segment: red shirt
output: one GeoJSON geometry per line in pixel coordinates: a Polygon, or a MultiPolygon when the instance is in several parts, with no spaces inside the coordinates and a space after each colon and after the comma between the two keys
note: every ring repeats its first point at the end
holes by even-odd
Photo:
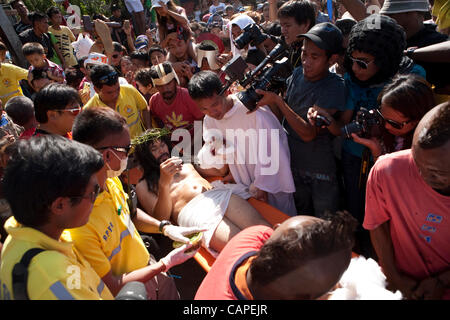
{"type": "MultiPolygon", "coordinates": [[[[367,185],[366,200],[366,211],[363,225],[364,229],[373,230],[386,221],[390,221],[390,230],[394,251],[396,267],[402,272],[418,280],[434,275],[449,269],[450,263],[450,197],[440,194],[427,185],[421,177],[412,157],[410,149],[382,156],[375,164],[370,173],[367,185]]],[[[443,297],[450,298],[450,289],[443,297]]]]}
{"type": "Polygon", "coordinates": [[[200,285],[194,300],[233,300],[244,299],[244,294],[238,289],[234,279],[234,274],[236,270],[241,264],[245,263],[248,258],[256,255],[265,242],[271,235],[274,231],[270,227],[260,225],[247,228],[242,231],[232,238],[218,256],[212,267],[200,285]]]}
{"type": "Polygon", "coordinates": [[[152,95],[149,102],[149,106],[151,113],[159,118],[164,124],[164,126],[172,130],[179,128],[189,128],[192,135],[193,129],[193,122],[196,120],[201,120],[204,116],[190,96],[187,89],[182,87],[177,86],[177,94],[174,102],[170,105],[166,104],[159,92],[152,95]]]}
{"type": "Polygon", "coordinates": [[[23,131],[19,138],[19,139],[23,139],[27,140],[31,138],[34,134],[36,129],[37,128],[33,127],[28,129],[24,131],[23,131]]]}

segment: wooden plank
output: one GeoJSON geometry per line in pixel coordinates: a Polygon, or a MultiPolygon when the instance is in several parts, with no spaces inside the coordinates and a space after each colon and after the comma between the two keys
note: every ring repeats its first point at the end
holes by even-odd
{"type": "Polygon", "coordinates": [[[7,45],[12,56],[14,64],[27,69],[27,61],[24,56],[22,50],[22,43],[16,33],[10,20],[7,16],[4,10],[3,6],[0,5],[0,26],[1,30],[6,37],[8,43],[7,45]]]}

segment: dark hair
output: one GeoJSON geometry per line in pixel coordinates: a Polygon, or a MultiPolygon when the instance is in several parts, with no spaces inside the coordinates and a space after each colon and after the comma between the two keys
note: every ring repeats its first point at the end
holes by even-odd
{"type": "MultiPolygon", "coordinates": [[[[148,140],[144,143],[136,144],[135,149],[135,155],[144,172],[143,178],[146,182],[148,189],[152,192],[156,194],[158,193],[158,184],[160,176],[160,164],[156,158],[152,154],[150,150],[151,145],[156,141],[160,141],[164,143],[168,146],[169,154],[171,153],[172,146],[170,138],[170,135],[163,135],[160,139],[156,140],[148,140]]],[[[149,129],[140,135],[142,136],[146,135],[151,131],[159,130],[156,128],[152,129],[149,129]]]]}
{"type": "Polygon", "coordinates": [[[166,52],[161,46],[157,45],[152,45],[149,50],[148,52],[149,58],[153,52],[159,52],[163,54],[164,55],[166,55],[166,52]]]}
{"type": "MultiPolygon", "coordinates": [[[[326,214],[323,219],[300,228],[292,228],[288,230],[281,236],[275,239],[269,239],[261,248],[256,257],[251,264],[250,269],[252,280],[263,286],[275,281],[280,277],[290,272],[315,259],[326,257],[343,250],[351,250],[354,241],[353,234],[357,225],[357,221],[347,212],[338,212],[334,214],[326,214]]],[[[317,297],[304,297],[311,300],[317,297]]]]}
{"type": "Polygon", "coordinates": [[[211,71],[202,71],[193,75],[188,84],[188,90],[190,95],[192,99],[199,99],[206,98],[210,97],[214,95],[214,93],[219,94],[222,89],[223,85],[219,77],[215,72],[211,71]]]}
{"type": "Polygon", "coordinates": [[[135,75],[135,81],[140,83],[145,86],[152,84],[151,69],[149,68],[144,68],[139,70],[138,70],[135,75]]]}
{"type": "Polygon", "coordinates": [[[30,21],[32,26],[34,27],[34,24],[39,21],[41,21],[47,18],[47,17],[44,13],[38,12],[32,12],[28,14],[28,17],[30,21]]]}
{"type": "MultiPolygon", "coordinates": [[[[423,149],[432,149],[437,148],[442,146],[450,141],[450,100],[440,105],[436,106],[436,108],[439,108],[427,127],[420,134],[418,138],[418,145],[423,149]]],[[[443,161],[449,161],[447,160],[443,159],[443,161]]]]}
{"type": "Polygon", "coordinates": [[[278,20],[273,22],[269,22],[263,29],[265,33],[274,36],[281,36],[281,26],[278,20]]]}
{"type": "Polygon", "coordinates": [[[60,9],[58,7],[54,6],[53,6],[49,8],[46,13],[47,13],[47,16],[51,19],[53,15],[60,13],[61,13],[60,9]]]}
{"type": "MultiPolygon", "coordinates": [[[[5,171],[3,182],[3,189],[4,195],[10,205],[14,216],[17,221],[25,226],[36,227],[43,225],[48,222],[50,205],[59,197],[78,197],[84,194],[91,177],[103,167],[103,159],[99,152],[90,147],[57,135],[46,135],[26,140],[21,140],[15,145],[5,171]]],[[[81,198],[71,198],[72,205],[80,202],[81,198]]]]}
{"type": "Polygon", "coordinates": [[[74,88],[74,89],[78,89],[79,86],[84,77],[84,75],[80,70],[79,68],[69,67],[70,68],[66,68],[64,72],[67,85],[68,85],[74,88]]]}
{"type": "Polygon", "coordinates": [[[8,50],[6,46],[3,42],[0,42],[0,51],[4,51],[8,50]]]}
{"type": "Polygon", "coordinates": [[[148,61],[150,61],[148,52],[147,52],[143,50],[136,50],[132,52],[131,51],[130,58],[133,59],[139,60],[147,64],[150,62],[148,61]]]}
{"type": "MultiPolygon", "coordinates": [[[[101,80],[109,75],[118,72],[110,65],[106,64],[103,64],[99,65],[94,65],[91,69],[90,73],[90,77],[92,82],[96,88],[101,89],[105,83],[101,80]]],[[[109,85],[115,85],[118,81],[118,73],[117,75],[117,80],[109,85]]]]}
{"type": "Polygon", "coordinates": [[[15,123],[21,126],[23,126],[29,122],[34,116],[34,106],[33,102],[30,98],[23,96],[17,96],[12,98],[7,102],[5,106],[5,110],[7,114],[13,121],[15,123]]]}
{"type": "Polygon", "coordinates": [[[398,75],[388,84],[383,88],[378,97],[378,103],[380,106],[382,101],[411,120],[415,120],[420,121],[424,115],[436,105],[434,95],[430,84],[420,76],[412,74],[408,74],[406,75],[398,75]]]}
{"type": "Polygon", "coordinates": [[[315,25],[315,16],[316,16],[313,4],[308,1],[302,0],[292,0],[285,3],[279,8],[278,13],[278,18],[283,17],[290,17],[295,18],[296,24],[301,25],[306,23],[310,23],[309,24],[308,30],[315,25]]]}
{"type": "Polygon", "coordinates": [[[41,79],[48,79],[50,80],[48,76],[47,71],[42,68],[34,68],[31,72],[32,77],[31,84],[34,85],[34,82],[41,79]]]}
{"type": "Polygon", "coordinates": [[[353,26],[357,23],[355,20],[351,19],[339,19],[341,20],[337,20],[335,24],[341,31],[343,36],[345,36],[349,35],[353,26]]]}
{"type": "Polygon", "coordinates": [[[72,129],[73,140],[75,140],[95,147],[109,135],[121,133],[127,126],[127,120],[117,112],[108,107],[91,107],[84,110],[75,118],[72,129]]]}
{"type": "Polygon", "coordinates": [[[60,110],[64,109],[71,103],[75,102],[82,103],[79,95],[77,91],[73,88],[67,85],[58,83],[51,83],[37,93],[34,102],[35,114],[36,120],[40,123],[47,123],[48,119],[47,115],[47,111],[52,110],[60,110]]]}
{"type": "Polygon", "coordinates": [[[113,46],[113,50],[119,52],[123,52],[124,50],[124,48],[122,44],[118,42],[114,41],[113,43],[112,41],[113,46]]]}
{"type": "Polygon", "coordinates": [[[120,4],[115,3],[111,5],[111,12],[113,12],[117,10],[121,10],[120,6],[118,5],[120,4]]]}
{"type": "Polygon", "coordinates": [[[39,43],[35,42],[31,42],[24,44],[22,47],[23,55],[26,57],[31,55],[34,54],[44,55],[45,53],[43,46],[39,43]]]}

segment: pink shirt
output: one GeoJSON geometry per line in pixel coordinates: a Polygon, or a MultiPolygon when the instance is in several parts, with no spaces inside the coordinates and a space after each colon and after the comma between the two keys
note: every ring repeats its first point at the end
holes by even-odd
{"type": "Polygon", "coordinates": [[[187,128],[192,131],[193,122],[196,120],[201,120],[204,116],[190,96],[187,89],[179,86],[177,88],[177,94],[174,102],[170,105],[166,104],[159,92],[154,94],[150,99],[149,106],[151,113],[159,118],[163,122],[165,126],[171,130],[174,130],[178,128],[187,128]]]}
{"type": "Polygon", "coordinates": [[[195,296],[195,300],[239,300],[235,293],[240,293],[232,288],[232,280],[230,283],[230,274],[244,261],[240,261],[256,254],[273,233],[273,229],[267,226],[257,225],[245,229],[232,238],[218,256],[211,269],[202,282],[195,296]]]}
{"type": "MultiPolygon", "coordinates": [[[[411,149],[389,154],[379,158],[370,173],[367,185],[365,217],[363,227],[369,230],[375,229],[384,222],[390,221],[390,230],[394,251],[396,265],[398,270],[418,280],[437,274],[449,269],[450,263],[450,197],[442,195],[432,189],[421,177],[412,157],[411,149]]],[[[445,298],[450,299],[450,290],[446,290],[445,298]]]]}

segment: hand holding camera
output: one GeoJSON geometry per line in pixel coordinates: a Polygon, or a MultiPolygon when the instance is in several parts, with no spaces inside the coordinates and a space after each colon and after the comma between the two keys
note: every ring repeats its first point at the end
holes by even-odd
{"type": "Polygon", "coordinates": [[[313,106],[308,109],[307,117],[310,124],[317,127],[322,128],[324,128],[328,126],[332,123],[332,118],[330,114],[324,109],[317,106],[313,106]]]}

